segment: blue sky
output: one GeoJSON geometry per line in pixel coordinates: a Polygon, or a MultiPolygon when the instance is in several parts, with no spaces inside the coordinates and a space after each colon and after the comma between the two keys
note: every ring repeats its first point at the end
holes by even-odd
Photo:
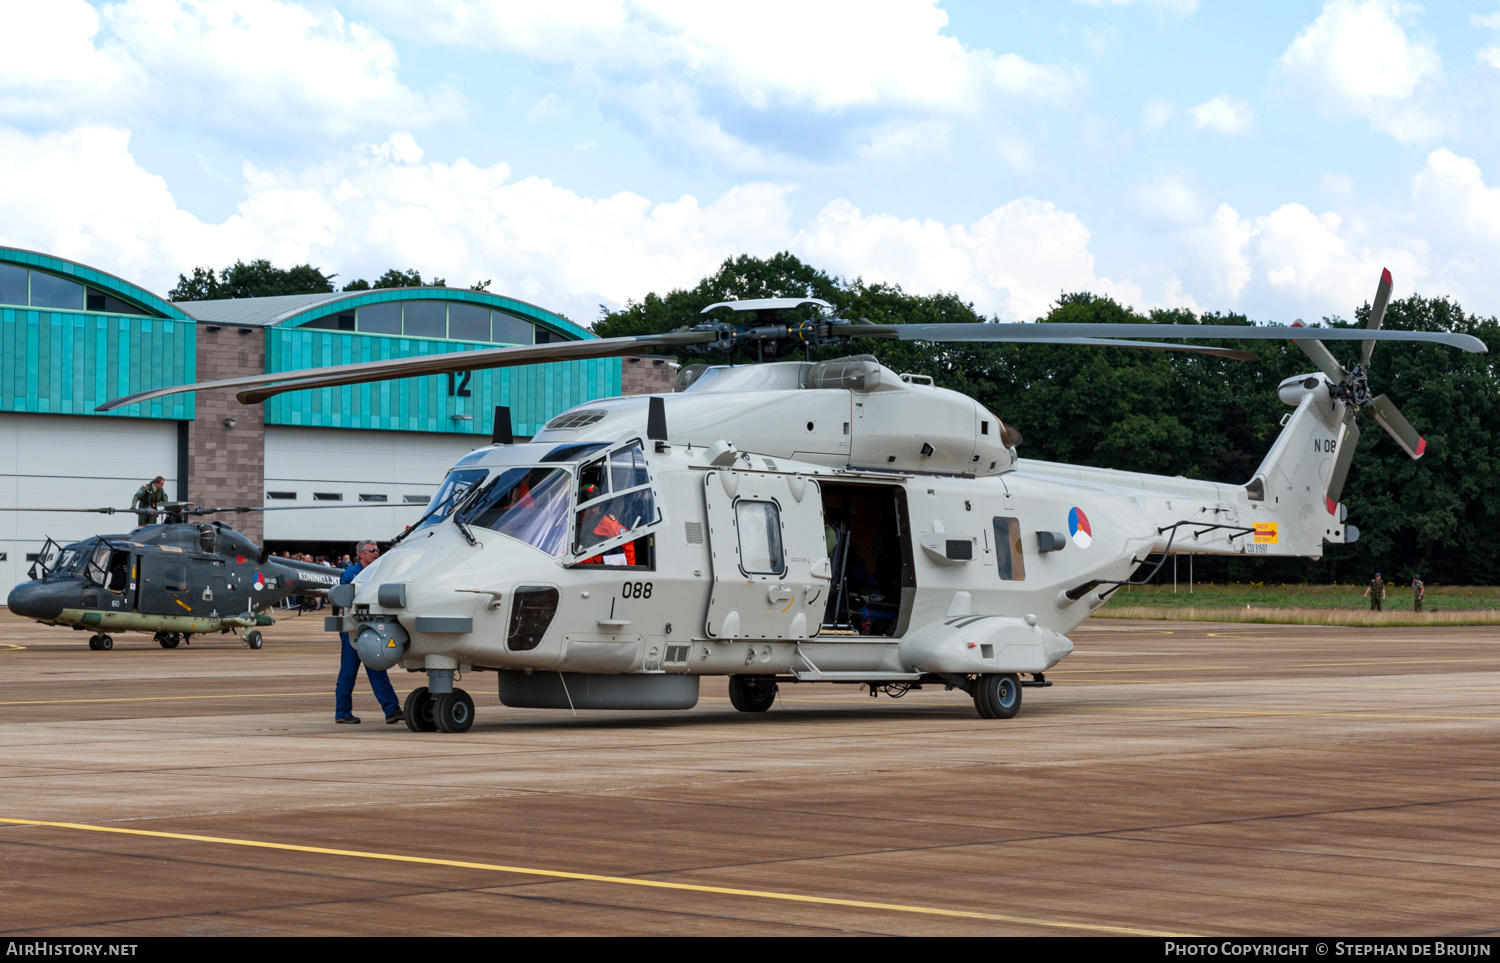
{"type": "Polygon", "coordinates": [[[1173,0],[1027,4],[901,2],[706,4],[669,0],[587,0],[572,4],[196,2],[59,0],[0,6],[0,32],[17,39],[0,72],[0,242],[71,256],[165,291],[189,268],[263,256],[283,264],[308,260],[347,279],[407,266],[463,286],[476,280],[587,322],[605,305],[695,282],[729,255],[789,250],[832,273],[898,283],[911,292],[953,291],[1003,320],[1035,318],[1060,291],[1091,290],[1137,306],[1236,311],[1267,321],[1349,314],[1372,294],[1381,266],[1395,274],[1396,294],[1451,295],[1476,313],[1500,314],[1500,4],[1430,7],[1384,0],[1252,5],[1173,0]]]}

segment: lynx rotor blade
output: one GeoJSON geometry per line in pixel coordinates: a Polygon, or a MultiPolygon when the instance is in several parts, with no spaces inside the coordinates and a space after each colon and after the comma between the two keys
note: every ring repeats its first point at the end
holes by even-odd
{"type": "MultiPolygon", "coordinates": [[[[1297,340],[1293,342],[1336,384],[1342,384],[1348,377],[1348,373],[1321,341],[1297,340]]],[[[1292,328],[1305,327],[1300,319],[1293,323],[1292,328]]]]}
{"type": "Polygon", "coordinates": [[[1206,340],[1291,340],[1344,341],[1377,340],[1439,343],[1474,353],[1487,353],[1484,342],[1473,336],[1448,332],[1378,331],[1356,328],[1326,328],[1275,326],[1083,323],[942,323],[899,325],[855,325],[848,336],[890,338],[906,341],[941,341],[1050,342],[1060,338],[1156,338],[1206,340]]]}
{"type": "Polygon", "coordinates": [[[0,507],[0,511],[43,512],[90,513],[96,513],[112,515],[118,513],[133,513],[156,514],[156,510],[148,509],[135,509],[106,507],[98,508],[52,508],[38,507],[34,508],[22,507],[0,507]]]}
{"type": "Polygon", "coordinates": [[[1333,513],[1339,501],[1358,444],[1360,433],[1354,417],[1354,409],[1349,409],[1344,416],[1336,446],[1336,452],[1325,495],[1328,512],[1333,513]]]}
{"type": "MultiPolygon", "coordinates": [[[[1366,327],[1371,331],[1380,330],[1392,288],[1392,278],[1388,269],[1383,269],[1366,327]]],[[[1361,368],[1368,368],[1374,347],[1374,340],[1365,340],[1361,348],[1360,363],[1361,368]]]]}
{"type": "Polygon", "coordinates": [[[1418,459],[1425,453],[1426,441],[1405,418],[1387,396],[1381,395],[1371,400],[1369,408],[1376,420],[1412,459],[1418,459]]]}
{"type": "Polygon", "coordinates": [[[392,359],[322,368],[257,375],[147,390],[111,400],[97,407],[96,411],[106,411],[168,395],[201,390],[251,388],[285,382],[296,382],[297,388],[281,388],[261,396],[260,400],[283,391],[380,381],[388,379],[531,364],[630,355],[646,348],[675,346],[713,342],[719,336],[714,332],[686,331],[654,335],[558,342],[539,345],[499,348],[392,359]]]}

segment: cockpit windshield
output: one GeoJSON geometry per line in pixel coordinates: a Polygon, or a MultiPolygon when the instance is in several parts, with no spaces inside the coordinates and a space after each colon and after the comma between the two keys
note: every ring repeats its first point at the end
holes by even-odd
{"type": "Polygon", "coordinates": [[[483,468],[460,468],[450,471],[437,492],[429,503],[422,519],[416,527],[422,528],[439,523],[446,518],[454,506],[469,490],[473,485],[483,480],[488,474],[488,470],[483,468]]]}
{"type": "Polygon", "coordinates": [[[562,555],[566,548],[571,490],[571,474],[564,469],[551,467],[519,467],[502,470],[459,514],[458,520],[468,525],[484,528],[518,539],[554,557],[562,555]]]}

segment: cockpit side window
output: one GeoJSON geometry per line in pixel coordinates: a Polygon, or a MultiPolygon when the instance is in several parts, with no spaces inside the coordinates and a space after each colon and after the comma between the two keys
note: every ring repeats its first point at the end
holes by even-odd
{"type": "Polygon", "coordinates": [[[581,564],[605,564],[635,567],[653,566],[651,539],[644,536],[621,543],[619,539],[628,533],[635,533],[657,523],[661,519],[641,443],[636,441],[610,453],[609,457],[587,464],[580,470],[579,507],[575,519],[574,553],[587,556],[581,564]],[[599,546],[612,540],[616,543],[600,554],[588,555],[599,546]]]}
{"type": "Polygon", "coordinates": [[[85,576],[92,582],[99,585],[103,585],[105,581],[111,552],[110,548],[106,545],[101,544],[94,549],[85,568],[85,576]]]}
{"type": "Polygon", "coordinates": [[[580,469],[578,476],[578,504],[584,504],[608,493],[609,489],[607,482],[606,467],[606,459],[600,459],[583,465],[580,469]]]}

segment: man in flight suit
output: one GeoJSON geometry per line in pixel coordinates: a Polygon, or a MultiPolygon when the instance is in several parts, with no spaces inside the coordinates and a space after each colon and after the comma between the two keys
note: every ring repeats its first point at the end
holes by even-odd
{"type": "MultiPolygon", "coordinates": [[[[362,663],[346,632],[340,632],[341,646],[341,666],[336,685],[336,722],[342,724],[360,724],[361,720],[352,713],[353,688],[362,663]]],[[[366,667],[366,675],[374,692],[384,711],[386,724],[392,724],[404,721],[403,711],[386,672],[382,670],[372,670],[366,667]]],[[[378,545],[373,541],[364,541],[357,545],[357,562],[344,570],[339,581],[346,585],[379,557],[378,545]]]]}
{"type": "MultiPolygon", "coordinates": [[[[601,504],[585,508],[580,526],[581,530],[590,532],[600,540],[607,540],[629,530],[601,504]]],[[[636,564],[635,542],[628,542],[611,552],[610,558],[617,557],[618,551],[623,551],[624,565],[632,566],[636,564]]],[[[581,494],[584,500],[595,497],[598,493],[596,486],[587,485],[581,494]]],[[[605,556],[601,554],[585,560],[582,564],[606,564],[605,556]]]]}
{"type": "Polygon", "coordinates": [[[1371,611],[1383,611],[1382,602],[1385,596],[1385,586],[1380,573],[1376,572],[1364,595],[1370,598],[1370,605],[1371,611]]]}
{"type": "Polygon", "coordinates": [[[147,511],[137,511],[139,526],[145,526],[157,523],[160,519],[155,509],[169,501],[164,489],[164,477],[156,476],[152,481],[142,485],[134,495],[130,507],[134,509],[147,509],[147,511]]]}

